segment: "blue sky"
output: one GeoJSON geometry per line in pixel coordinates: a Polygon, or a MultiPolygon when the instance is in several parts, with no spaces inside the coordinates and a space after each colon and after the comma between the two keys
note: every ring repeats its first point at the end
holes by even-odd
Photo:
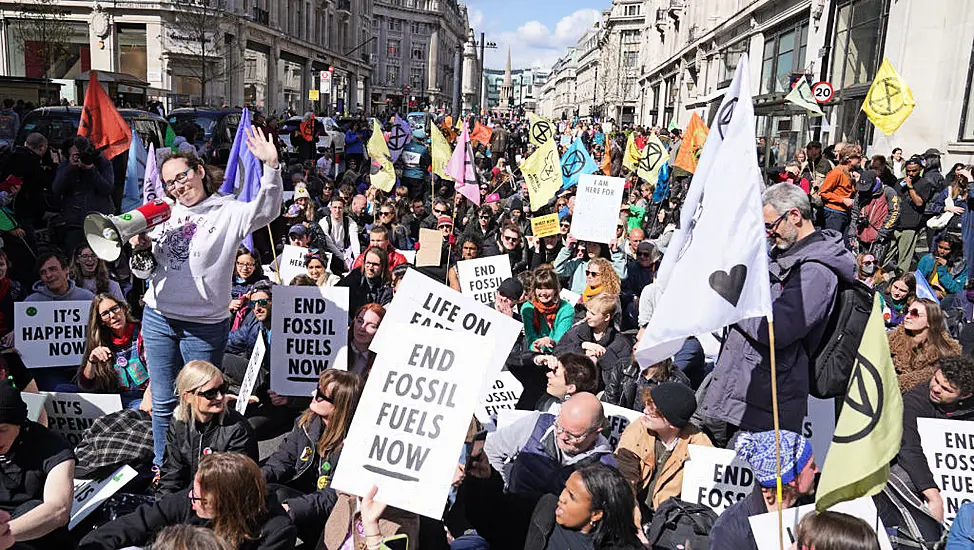
{"type": "Polygon", "coordinates": [[[486,32],[488,42],[492,41],[498,44],[498,50],[488,50],[485,55],[487,68],[503,68],[506,58],[507,46],[511,47],[513,68],[536,66],[547,68],[564,53],[567,46],[575,44],[578,38],[600,18],[600,11],[611,6],[611,0],[465,0],[469,13],[470,22],[478,39],[481,32],[486,32]]]}

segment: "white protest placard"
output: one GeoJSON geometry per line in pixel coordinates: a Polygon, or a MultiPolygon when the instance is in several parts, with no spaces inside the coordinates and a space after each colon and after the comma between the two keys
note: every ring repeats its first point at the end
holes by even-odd
{"type": "MultiPolygon", "coordinates": [[[[796,533],[799,522],[807,513],[814,513],[815,504],[809,504],[798,507],[785,509],[783,513],[783,519],[784,527],[781,542],[778,538],[778,520],[777,511],[748,517],[758,550],[779,550],[782,540],[785,548],[790,548],[792,543],[796,542],[796,533]]],[[[878,516],[876,507],[870,497],[862,497],[857,499],[837,504],[829,508],[830,511],[840,512],[860,518],[876,530],[881,550],[893,550],[883,524],[878,516]]]]}
{"type": "Polygon", "coordinates": [[[129,465],[123,465],[109,476],[100,480],[91,480],[85,481],[75,480],[74,494],[68,527],[71,530],[104,502],[130,481],[137,476],[137,471],[129,465]]]}
{"type": "Polygon", "coordinates": [[[457,262],[457,272],[461,288],[461,293],[471,297],[478,302],[493,307],[497,290],[503,281],[512,276],[510,259],[507,253],[495,256],[485,257],[457,262]]]}
{"type": "Polygon", "coordinates": [[[581,300],[581,295],[570,290],[571,289],[563,288],[560,291],[559,297],[574,306],[581,300]]]}
{"type": "Polygon", "coordinates": [[[818,399],[809,395],[807,413],[802,426],[802,435],[811,442],[816,464],[823,465],[835,430],[835,408],[834,399],[818,399]]]}
{"type": "Polygon", "coordinates": [[[396,252],[400,254],[406,258],[407,262],[411,265],[415,265],[416,261],[416,257],[417,251],[415,250],[405,250],[397,249],[396,252]]]}
{"type": "Polygon", "coordinates": [[[121,396],[116,394],[69,393],[62,392],[43,392],[51,396],[46,405],[46,410],[48,417],[48,429],[65,437],[72,447],[76,447],[81,440],[83,432],[92,425],[94,421],[105,415],[122,410],[121,396]]]}
{"type": "Polygon", "coordinates": [[[642,415],[640,412],[608,403],[602,403],[605,416],[609,424],[609,433],[607,437],[613,449],[617,446],[622,434],[631,422],[637,422],[642,415]]]}
{"type": "Polygon", "coordinates": [[[281,284],[280,278],[278,274],[274,269],[273,265],[268,264],[262,266],[262,271],[265,277],[276,284],[281,284]]]}
{"type": "Polygon", "coordinates": [[[342,452],[342,463],[332,483],[334,489],[361,496],[366,495],[374,484],[380,488],[376,498],[390,505],[435,519],[441,518],[467,430],[491,362],[491,351],[485,339],[469,333],[445,331],[413,325],[396,324],[392,329],[397,337],[388,339],[377,356],[349,430],[355,436],[346,439],[342,452]]]}
{"type": "Polygon", "coordinates": [[[921,441],[921,445],[931,473],[944,501],[944,516],[947,523],[952,523],[961,505],[970,502],[974,499],[974,446],[974,423],[963,420],[924,418],[917,418],[917,426],[921,441]]]}
{"type": "Polygon", "coordinates": [[[579,178],[577,194],[570,232],[577,240],[589,242],[610,243],[616,236],[615,232],[624,193],[625,179],[596,175],[583,174],[579,178]]]}
{"type": "Polygon", "coordinates": [[[50,395],[39,393],[21,392],[22,401],[27,405],[28,411],[27,419],[31,421],[37,422],[48,401],[50,400],[50,395]]]}
{"type": "Polygon", "coordinates": [[[14,302],[15,330],[15,347],[28,368],[67,366],[78,366],[81,362],[85,347],[85,341],[91,301],[14,302]]]}
{"type": "Polygon", "coordinates": [[[414,270],[410,269],[406,273],[392,301],[386,308],[386,314],[370,346],[370,350],[378,354],[386,348],[386,342],[398,336],[391,327],[397,324],[410,324],[471,333],[487,339],[491,350],[491,367],[485,377],[484,383],[489,385],[503,368],[510,350],[521,335],[522,324],[414,270]]]}
{"type": "Polygon", "coordinates": [[[245,414],[250,397],[252,393],[266,353],[266,346],[262,335],[258,335],[242,382],[236,403],[236,411],[242,415],[245,414]]]}
{"type": "Polygon", "coordinates": [[[502,410],[513,410],[517,403],[523,391],[523,386],[510,371],[501,371],[497,376],[492,385],[486,388],[486,393],[482,397],[476,410],[475,415],[480,422],[485,424],[490,422],[492,416],[498,414],[502,410]]]}
{"type": "Polygon", "coordinates": [[[348,297],[348,287],[280,287],[274,290],[274,307],[272,311],[270,389],[280,395],[289,396],[309,396],[317,386],[319,375],[327,368],[347,370],[348,297]]]}
{"type": "Polygon", "coordinates": [[[308,252],[308,248],[289,245],[285,245],[283,250],[279,258],[279,281],[284,285],[289,285],[293,278],[302,274],[307,274],[307,270],[305,266],[305,256],[308,252]]]}
{"type": "Polygon", "coordinates": [[[681,499],[706,506],[712,509],[719,515],[723,510],[747,496],[754,489],[754,475],[748,464],[736,455],[735,450],[709,447],[692,444],[688,446],[690,458],[684,465],[681,499]]]}

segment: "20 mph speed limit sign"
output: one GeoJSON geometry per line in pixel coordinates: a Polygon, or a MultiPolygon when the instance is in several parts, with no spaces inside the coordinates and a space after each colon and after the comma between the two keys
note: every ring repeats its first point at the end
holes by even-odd
{"type": "Polygon", "coordinates": [[[826,103],[832,99],[834,94],[834,90],[831,84],[825,81],[816,82],[812,87],[812,93],[817,103],[822,104],[826,103]]]}

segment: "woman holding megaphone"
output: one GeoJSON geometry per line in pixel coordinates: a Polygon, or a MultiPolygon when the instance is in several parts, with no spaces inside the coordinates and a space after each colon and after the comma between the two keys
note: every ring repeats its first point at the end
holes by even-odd
{"type": "Polygon", "coordinates": [[[215,181],[197,157],[190,153],[173,153],[162,162],[160,171],[166,195],[175,202],[169,220],[129,240],[136,251],[131,262],[133,273],[150,282],[144,298],[142,333],[152,387],[152,424],[154,444],[154,465],[161,466],[164,452],[166,432],[178,400],[175,393],[175,378],[182,366],[193,360],[203,360],[220,367],[230,326],[230,303],[233,267],[238,247],[246,236],[271,222],[279,214],[283,191],[277,150],[270,139],[258,128],[246,129],[248,150],[264,164],[259,191],[253,201],[244,204],[232,196],[222,196],[215,193],[221,182],[215,181]]]}

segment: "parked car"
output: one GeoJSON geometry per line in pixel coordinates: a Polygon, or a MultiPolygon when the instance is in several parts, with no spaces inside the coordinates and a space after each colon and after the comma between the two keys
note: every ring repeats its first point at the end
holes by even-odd
{"type": "MultiPolygon", "coordinates": [[[[58,107],[44,107],[32,110],[25,116],[15,141],[19,145],[24,143],[28,134],[37,132],[47,137],[52,147],[59,147],[68,138],[77,135],[81,117],[82,107],[58,107]]],[[[147,148],[150,142],[157,148],[162,147],[164,143],[167,125],[166,120],[157,114],[135,109],[128,109],[122,108],[119,112],[132,129],[136,131],[147,148]]]]}
{"type": "Polygon", "coordinates": [[[196,141],[195,145],[204,160],[209,163],[220,166],[226,165],[234,138],[242,116],[242,111],[238,109],[221,109],[201,107],[174,108],[169,114],[168,121],[176,133],[188,122],[196,125],[197,129],[196,141]]]}
{"type": "MultiPolygon", "coordinates": [[[[333,118],[326,117],[324,118],[316,118],[316,125],[318,126],[319,136],[316,149],[319,154],[330,151],[334,154],[344,153],[345,141],[344,133],[333,118]]],[[[297,155],[297,149],[291,143],[291,132],[298,128],[303,120],[299,115],[288,119],[280,124],[279,137],[285,150],[285,154],[289,157],[297,155]]]]}

